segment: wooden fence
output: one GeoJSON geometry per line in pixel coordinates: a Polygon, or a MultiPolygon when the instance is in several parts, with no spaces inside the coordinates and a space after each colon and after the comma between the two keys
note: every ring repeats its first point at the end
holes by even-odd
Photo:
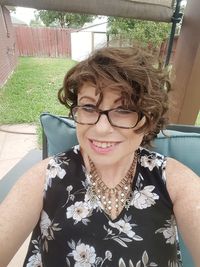
{"type": "Polygon", "coordinates": [[[73,31],[69,29],[55,28],[49,28],[45,27],[37,28],[25,26],[15,26],[16,43],[18,48],[19,56],[23,56],[46,57],[71,57],[71,38],[70,33],[73,31]]]}
{"type": "MultiPolygon", "coordinates": [[[[37,28],[25,26],[14,26],[16,38],[16,47],[18,48],[18,52],[19,56],[24,56],[47,57],[71,57],[71,35],[72,29],[55,28],[51,28],[45,27],[37,28]]],[[[110,35],[110,40],[108,44],[110,46],[122,46],[131,45],[132,40],[118,38],[116,39],[110,35]]],[[[166,56],[167,50],[167,41],[163,41],[162,45],[157,49],[157,53],[160,58],[164,61],[166,56]]],[[[170,63],[172,63],[174,58],[178,37],[175,37],[171,58],[170,63]]]]}

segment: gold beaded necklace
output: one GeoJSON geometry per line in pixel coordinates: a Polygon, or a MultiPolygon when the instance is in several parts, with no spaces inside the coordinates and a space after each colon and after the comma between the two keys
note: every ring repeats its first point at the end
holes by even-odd
{"type": "Polygon", "coordinates": [[[114,213],[116,217],[117,216],[118,216],[121,211],[126,204],[126,203],[130,196],[131,190],[132,181],[134,174],[137,161],[138,152],[135,152],[133,161],[127,173],[123,179],[114,187],[113,188],[109,188],[103,181],[100,175],[99,175],[95,166],[91,159],[89,157],[90,173],[90,177],[91,181],[92,191],[97,197],[101,202],[104,211],[110,216],[114,213]]]}

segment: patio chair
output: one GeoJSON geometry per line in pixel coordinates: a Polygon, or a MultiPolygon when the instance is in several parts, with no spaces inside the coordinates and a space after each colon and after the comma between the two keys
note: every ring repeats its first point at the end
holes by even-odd
{"type": "MultiPolygon", "coordinates": [[[[169,125],[166,131],[164,136],[161,132],[158,136],[154,141],[152,149],[162,154],[175,158],[189,167],[200,176],[200,127],[193,126],[179,125],[169,125]]],[[[74,145],[78,143],[76,136],[75,130],[75,126],[74,122],[71,118],[67,117],[58,116],[48,113],[44,113],[40,115],[40,119],[43,131],[43,158],[65,151],[69,149],[74,145]]],[[[184,243],[180,235],[180,246],[182,254],[184,267],[194,267],[194,264],[192,260],[191,256],[184,243]]]]}

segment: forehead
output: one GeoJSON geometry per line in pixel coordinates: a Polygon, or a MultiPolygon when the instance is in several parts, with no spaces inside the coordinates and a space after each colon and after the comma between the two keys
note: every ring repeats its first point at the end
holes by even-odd
{"type": "Polygon", "coordinates": [[[122,89],[116,88],[109,88],[109,86],[101,90],[97,90],[99,89],[93,85],[89,83],[84,83],[83,86],[81,86],[78,92],[78,99],[82,98],[83,97],[91,97],[95,99],[97,98],[98,99],[101,93],[103,97],[108,97],[112,99],[119,98],[123,97],[122,96],[122,89]]]}

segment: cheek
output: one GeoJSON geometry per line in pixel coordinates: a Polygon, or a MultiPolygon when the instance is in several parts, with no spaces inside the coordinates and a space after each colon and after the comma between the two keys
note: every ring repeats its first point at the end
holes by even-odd
{"type": "Polygon", "coordinates": [[[84,141],[84,137],[86,137],[86,133],[88,128],[86,125],[82,125],[78,124],[76,126],[76,132],[77,138],[79,142],[79,144],[82,144],[84,141]]]}
{"type": "Polygon", "coordinates": [[[129,141],[130,146],[134,147],[142,145],[141,144],[145,133],[144,132],[140,133],[136,133],[135,131],[144,125],[146,121],[146,117],[143,117],[136,127],[132,132],[133,133],[129,133],[129,137],[127,134],[127,138],[129,141]]]}
{"type": "Polygon", "coordinates": [[[130,149],[134,149],[133,148],[135,149],[140,146],[141,142],[142,142],[144,135],[143,133],[137,134],[139,133],[132,132],[128,135],[126,135],[127,145],[128,147],[129,145],[130,149]]]}

